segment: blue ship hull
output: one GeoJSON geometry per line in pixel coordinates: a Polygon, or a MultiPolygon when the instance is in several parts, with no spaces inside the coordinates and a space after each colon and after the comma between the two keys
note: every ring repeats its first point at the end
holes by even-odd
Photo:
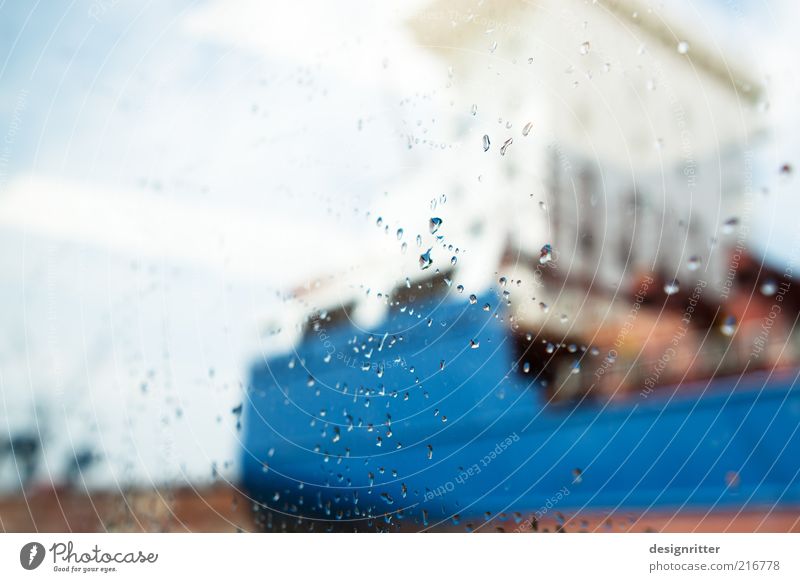
{"type": "Polygon", "coordinates": [[[481,301],[473,305],[443,303],[433,309],[431,319],[411,313],[396,314],[372,335],[343,326],[313,330],[294,354],[276,357],[253,368],[244,417],[243,481],[250,494],[272,512],[314,520],[402,519],[429,526],[504,512],[626,510],[703,508],[732,510],[800,504],[800,393],[794,388],[798,373],[775,376],[756,374],[741,378],[722,378],[693,387],[663,388],[645,398],[636,394],[621,402],[547,407],[534,375],[520,372],[501,311],[483,311],[481,301]]]}

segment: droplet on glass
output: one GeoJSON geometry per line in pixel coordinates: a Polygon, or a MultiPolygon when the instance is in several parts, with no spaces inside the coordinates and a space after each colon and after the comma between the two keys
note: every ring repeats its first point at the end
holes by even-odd
{"type": "Polygon", "coordinates": [[[429,223],[429,228],[430,234],[435,234],[440,228],[443,222],[441,218],[435,217],[431,217],[429,223]]]}
{"type": "Polygon", "coordinates": [[[737,320],[735,316],[729,315],[724,320],[719,330],[726,336],[731,336],[735,333],[737,326],[737,320]]]}
{"type": "Polygon", "coordinates": [[[528,136],[532,128],[532,122],[528,122],[523,128],[522,131],[522,135],[524,136],[528,136]]]}
{"type": "Polygon", "coordinates": [[[485,152],[489,150],[491,144],[490,139],[488,135],[484,135],[482,139],[483,148],[485,152]]]}
{"type": "Polygon", "coordinates": [[[724,234],[730,234],[734,232],[739,223],[739,218],[733,217],[727,220],[723,223],[722,230],[724,234]]]}
{"type": "Polygon", "coordinates": [[[397,239],[397,240],[401,240],[403,238],[404,230],[401,228],[399,228],[396,233],[397,239]]]}
{"type": "Polygon", "coordinates": [[[587,40],[580,45],[579,51],[581,55],[586,55],[589,53],[590,49],[590,44],[587,40]]]}
{"type": "Polygon", "coordinates": [[[473,104],[471,110],[471,114],[474,116],[476,116],[477,112],[477,104],[473,104]]]}
{"type": "Polygon", "coordinates": [[[508,138],[501,147],[500,152],[501,156],[504,156],[506,152],[508,147],[513,144],[513,138],[508,138]]]}
{"type": "Polygon", "coordinates": [[[471,349],[478,349],[480,346],[480,342],[473,339],[474,340],[470,340],[470,345],[471,349]]]}
{"type": "Polygon", "coordinates": [[[545,244],[540,251],[539,264],[546,264],[552,260],[552,248],[550,244],[545,244]]]}
{"type": "Polygon", "coordinates": [[[430,267],[432,263],[432,259],[430,253],[432,249],[428,249],[425,253],[421,254],[419,258],[419,263],[420,269],[424,270],[430,267]]]}
{"type": "Polygon", "coordinates": [[[679,282],[677,279],[673,279],[672,281],[665,284],[664,287],[664,292],[668,295],[673,295],[679,292],[680,288],[679,282]]]}
{"type": "Polygon", "coordinates": [[[725,475],[725,482],[728,487],[733,489],[737,488],[740,484],[741,480],[738,472],[734,471],[727,471],[725,475]]]}
{"type": "Polygon", "coordinates": [[[679,54],[687,54],[689,50],[689,46],[688,42],[684,41],[680,41],[677,46],[677,50],[679,54]]]}
{"type": "Polygon", "coordinates": [[[474,293],[469,296],[469,300],[470,304],[476,304],[477,302],[477,297],[474,293]]]}
{"type": "Polygon", "coordinates": [[[760,288],[761,293],[766,296],[772,296],[776,293],[777,289],[777,285],[774,280],[768,279],[763,282],[760,288]]]}
{"type": "Polygon", "coordinates": [[[699,256],[693,255],[688,259],[687,266],[690,271],[695,271],[699,269],[701,265],[701,260],[699,256]]]}

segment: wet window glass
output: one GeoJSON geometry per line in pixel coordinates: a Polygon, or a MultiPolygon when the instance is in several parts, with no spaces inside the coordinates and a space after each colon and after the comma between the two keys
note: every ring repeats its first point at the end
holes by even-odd
{"type": "Polygon", "coordinates": [[[489,532],[798,531],[800,394],[795,386],[800,362],[797,204],[797,115],[791,2],[777,2],[773,21],[756,5],[588,2],[265,3],[227,1],[140,3],[99,0],[60,5],[7,2],[0,6],[0,526],[4,531],[489,532]]]}

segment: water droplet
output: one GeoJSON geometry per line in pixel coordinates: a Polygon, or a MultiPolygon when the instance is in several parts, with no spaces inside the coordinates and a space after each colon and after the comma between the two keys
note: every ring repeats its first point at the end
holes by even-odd
{"type": "Polygon", "coordinates": [[[772,296],[776,293],[777,289],[777,285],[775,281],[771,279],[768,279],[763,282],[760,288],[761,293],[766,296],[772,296]]]}
{"type": "Polygon", "coordinates": [[[539,306],[542,311],[542,312],[547,313],[549,312],[549,306],[545,303],[540,301],[539,306]]]}
{"type": "Polygon", "coordinates": [[[687,54],[689,50],[689,46],[688,42],[684,41],[680,41],[677,46],[677,50],[679,54],[687,54]]]}
{"type": "Polygon", "coordinates": [[[507,278],[503,276],[499,278],[498,282],[501,287],[505,287],[507,284],[507,278]]]}
{"type": "Polygon", "coordinates": [[[491,310],[491,306],[489,303],[485,303],[483,307],[483,310],[487,312],[491,310]]]}
{"type": "Polygon", "coordinates": [[[482,139],[482,141],[484,152],[488,151],[490,147],[490,139],[488,135],[484,135],[482,139]]]}
{"type": "Polygon", "coordinates": [[[582,482],[582,470],[578,468],[576,468],[572,470],[573,482],[577,484],[582,482]]]}
{"type": "Polygon", "coordinates": [[[493,41],[490,46],[489,51],[490,53],[494,53],[497,48],[498,44],[497,41],[493,41]]]}
{"type": "Polygon", "coordinates": [[[581,55],[586,55],[589,53],[590,49],[590,44],[587,40],[580,45],[579,51],[581,55]]]}
{"type": "Polygon", "coordinates": [[[724,319],[723,323],[720,328],[721,332],[726,336],[731,336],[735,333],[737,326],[737,320],[735,316],[729,315],[724,319]]]}
{"type": "Polygon", "coordinates": [[[529,362],[525,362],[523,365],[523,372],[527,374],[528,373],[530,372],[530,366],[529,362]]]}
{"type": "Polygon", "coordinates": [[[456,288],[458,292],[461,293],[464,291],[464,286],[460,284],[456,288]]]}
{"type": "Polygon", "coordinates": [[[508,147],[513,144],[513,138],[508,138],[501,147],[500,152],[501,155],[504,156],[508,147]]]}
{"type": "Polygon", "coordinates": [[[533,125],[532,122],[529,122],[523,127],[522,131],[522,135],[524,136],[528,136],[531,130],[533,125]]]}
{"type": "Polygon", "coordinates": [[[553,343],[548,342],[546,345],[546,351],[549,355],[550,354],[554,353],[555,347],[553,343]]]}
{"type": "Polygon", "coordinates": [[[540,264],[546,264],[552,260],[552,248],[550,244],[545,244],[540,251],[540,255],[539,260],[540,264]]]}
{"type": "Polygon", "coordinates": [[[432,249],[428,249],[425,253],[421,254],[419,258],[419,263],[420,269],[424,270],[430,267],[432,263],[432,259],[430,253],[432,249]]]}
{"type": "Polygon", "coordinates": [[[673,295],[679,292],[680,288],[679,282],[677,279],[673,279],[672,281],[665,284],[664,287],[664,292],[668,295],[673,295]]]}
{"type": "Polygon", "coordinates": [[[428,444],[427,447],[427,457],[429,460],[432,459],[433,455],[433,449],[432,445],[428,444]]]}
{"type": "Polygon", "coordinates": [[[397,240],[401,240],[403,238],[404,230],[401,228],[399,228],[396,233],[397,239],[397,240]]]}
{"type": "Polygon", "coordinates": [[[383,225],[383,221],[382,217],[378,217],[376,221],[376,226],[380,227],[383,225]]]}
{"type": "Polygon", "coordinates": [[[477,104],[473,104],[471,110],[472,115],[475,116],[476,116],[478,107],[477,108],[477,104]]]}
{"type": "Polygon", "coordinates": [[[470,304],[476,304],[477,302],[477,297],[474,293],[469,296],[469,300],[470,304]]]}
{"type": "Polygon", "coordinates": [[[724,222],[722,228],[722,232],[726,234],[730,234],[734,232],[739,223],[739,219],[733,216],[724,222]]]}
{"type": "Polygon", "coordinates": [[[547,209],[546,203],[543,201],[539,201],[538,206],[539,204],[539,208],[543,211],[546,211],[547,209]]]}
{"type": "Polygon", "coordinates": [[[417,247],[421,247],[422,245],[422,239],[421,235],[418,234],[416,238],[416,243],[417,247]]]}
{"type": "Polygon", "coordinates": [[[435,234],[440,228],[443,222],[441,218],[435,217],[431,217],[429,223],[429,228],[430,234],[435,234]]]}
{"type": "Polygon", "coordinates": [[[533,57],[529,57],[528,60],[528,64],[532,64],[534,63],[534,59],[533,57]]]}
{"type": "Polygon", "coordinates": [[[478,349],[480,346],[480,342],[473,339],[474,340],[470,340],[470,345],[471,349],[478,349]]]}
{"type": "Polygon", "coordinates": [[[699,269],[701,265],[701,260],[699,256],[694,255],[688,259],[687,266],[690,271],[695,271],[699,269]]]}
{"type": "Polygon", "coordinates": [[[457,258],[456,256],[452,256],[451,259],[451,265],[455,266],[457,262],[457,258]]]}

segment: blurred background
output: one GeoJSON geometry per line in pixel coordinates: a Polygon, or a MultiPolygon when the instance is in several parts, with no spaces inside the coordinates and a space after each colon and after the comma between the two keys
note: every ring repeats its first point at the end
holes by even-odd
{"type": "Polygon", "coordinates": [[[799,142],[796,5],[786,1],[486,0],[416,0],[402,3],[78,0],[0,3],[0,519],[3,531],[796,531],[800,529],[800,398],[796,383],[800,358],[796,152],[799,142]]]}

